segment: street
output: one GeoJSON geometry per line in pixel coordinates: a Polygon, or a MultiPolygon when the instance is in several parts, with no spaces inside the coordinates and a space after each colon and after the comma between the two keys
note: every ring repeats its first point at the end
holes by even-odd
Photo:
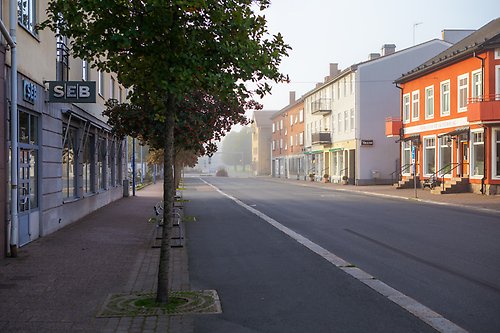
{"type": "Polygon", "coordinates": [[[187,214],[197,217],[197,222],[187,224],[191,285],[193,289],[216,289],[221,299],[223,315],[195,317],[195,332],[433,332],[432,327],[322,258],[204,182],[212,184],[225,193],[259,212],[381,281],[469,332],[498,332],[500,325],[500,223],[497,215],[465,209],[370,196],[262,179],[207,178],[186,178],[187,214]]]}

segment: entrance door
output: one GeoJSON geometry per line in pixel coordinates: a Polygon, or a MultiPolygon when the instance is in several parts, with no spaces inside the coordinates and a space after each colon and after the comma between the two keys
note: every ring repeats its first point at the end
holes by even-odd
{"type": "Polygon", "coordinates": [[[31,176],[30,167],[30,149],[19,149],[19,176],[18,180],[19,186],[18,198],[19,220],[19,244],[20,246],[24,245],[30,241],[30,221],[29,217],[30,207],[30,174],[31,176]]]}
{"type": "Polygon", "coordinates": [[[459,162],[461,165],[459,169],[460,171],[460,176],[463,177],[468,177],[469,175],[469,145],[468,141],[460,141],[460,162],[459,162]]]}

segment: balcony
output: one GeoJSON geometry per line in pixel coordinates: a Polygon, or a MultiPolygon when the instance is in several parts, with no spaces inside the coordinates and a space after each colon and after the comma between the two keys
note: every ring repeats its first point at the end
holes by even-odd
{"type": "Polygon", "coordinates": [[[471,99],[467,107],[467,111],[468,121],[471,122],[500,121],[500,95],[489,95],[484,98],[480,99],[471,99]]]}
{"type": "Polygon", "coordinates": [[[402,120],[399,118],[389,117],[385,119],[385,129],[386,137],[399,137],[401,132],[402,124],[402,120]]]}
{"type": "Polygon", "coordinates": [[[316,132],[318,133],[313,133],[311,134],[312,144],[331,144],[331,136],[330,132],[316,132]]]}
{"type": "Polygon", "coordinates": [[[311,103],[311,114],[316,115],[326,115],[331,113],[332,112],[331,101],[330,99],[325,98],[321,98],[311,103]]]}

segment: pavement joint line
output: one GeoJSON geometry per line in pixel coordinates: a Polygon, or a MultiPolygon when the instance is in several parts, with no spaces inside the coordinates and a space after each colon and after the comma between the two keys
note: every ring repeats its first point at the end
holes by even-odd
{"type": "MultiPolygon", "coordinates": [[[[343,271],[372,289],[432,327],[439,332],[444,333],[469,333],[466,330],[429,308],[410,297],[382,282],[361,269],[354,267],[348,262],[308,239],[254,208],[244,203],[240,200],[224,192],[214,185],[201,178],[198,178],[203,182],[225,197],[233,201],[240,206],[256,215],[307,248],[317,254],[343,271]],[[340,266],[335,263],[342,263],[340,266]],[[380,283],[375,283],[375,281],[380,281],[380,283]]],[[[350,191],[341,189],[329,189],[340,191],[350,191]]],[[[351,191],[349,192],[364,193],[359,191],[351,191]]],[[[409,199],[402,197],[396,197],[398,198],[409,199]]],[[[308,186],[300,184],[300,186],[308,186]]]]}

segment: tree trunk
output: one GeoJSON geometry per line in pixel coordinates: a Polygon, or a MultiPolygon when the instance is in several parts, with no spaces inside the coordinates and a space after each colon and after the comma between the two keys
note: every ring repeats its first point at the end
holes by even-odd
{"type": "Polygon", "coordinates": [[[174,167],[174,177],[175,187],[176,189],[179,188],[180,184],[181,176],[181,172],[183,167],[182,164],[182,159],[181,159],[176,156],[175,158],[174,167]]]}
{"type": "Polygon", "coordinates": [[[173,154],[174,136],[175,102],[172,95],[168,93],[166,104],[166,114],[165,127],[166,133],[164,147],[164,189],[163,200],[164,204],[163,217],[164,221],[162,229],[162,236],[160,252],[160,258],[158,274],[156,301],[163,304],[168,303],[169,258],[170,254],[170,242],[172,223],[172,214],[175,190],[173,174],[173,154]]]}

